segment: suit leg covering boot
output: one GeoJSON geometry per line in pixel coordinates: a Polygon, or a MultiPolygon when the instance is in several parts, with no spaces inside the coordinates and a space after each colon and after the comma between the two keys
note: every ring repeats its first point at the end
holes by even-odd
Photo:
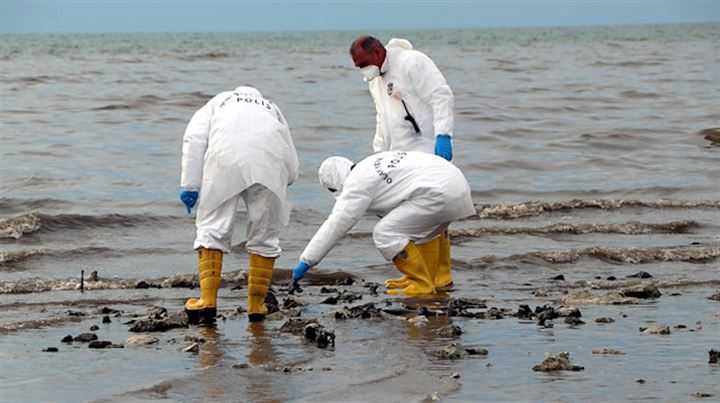
{"type": "Polygon", "coordinates": [[[198,269],[199,273],[198,277],[200,286],[201,294],[200,299],[192,298],[187,301],[185,305],[185,309],[189,323],[193,324],[204,323],[213,323],[215,319],[217,307],[217,295],[221,280],[221,276],[223,255],[222,251],[215,249],[207,249],[202,247],[198,249],[198,269]]]}
{"type": "Polygon", "coordinates": [[[437,288],[443,288],[451,286],[454,283],[451,275],[450,242],[449,234],[446,230],[439,238],[439,255],[438,268],[433,280],[434,286],[437,288]]]}
{"type": "Polygon", "coordinates": [[[408,285],[402,289],[398,290],[390,290],[386,293],[393,295],[405,294],[409,296],[420,295],[430,295],[435,293],[435,289],[422,256],[415,243],[411,241],[402,252],[395,257],[393,261],[396,266],[408,279],[408,285]]]}
{"type": "Polygon", "coordinates": [[[250,254],[249,259],[248,296],[248,318],[250,322],[256,322],[264,319],[268,311],[264,303],[265,298],[271,282],[272,274],[275,258],[268,258],[254,254],[250,254]]]}

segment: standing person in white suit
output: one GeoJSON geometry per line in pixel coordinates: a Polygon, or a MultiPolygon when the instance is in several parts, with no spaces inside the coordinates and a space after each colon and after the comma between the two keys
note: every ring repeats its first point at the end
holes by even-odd
{"type": "Polygon", "coordinates": [[[180,198],[189,212],[198,203],[196,222],[197,231],[194,247],[198,252],[199,279],[201,296],[186,301],[185,308],[191,321],[205,323],[214,322],[218,289],[220,285],[223,254],[230,252],[234,221],[237,209],[242,201],[247,209],[247,237],[246,248],[249,253],[248,312],[250,321],[262,320],[267,312],[264,301],[271,279],[275,259],[281,252],[279,241],[280,230],[289,222],[290,208],[287,198],[287,189],[298,176],[298,160],[287,122],[276,104],[264,98],[256,88],[242,85],[233,91],[223,92],[214,97],[194,114],[185,131],[182,150],[182,170],[180,198]]]}
{"type": "MultiPolygon", "coordinates": [[[[454,96],[446,80],[433,61],[422,52],[414,50],[410,42],[405,39],[392,38],[385,47],[376,37],[364,35],[357,38],[351,45],[350,54],[356,67],[360,69],[368,86],[376,108],[376,128],[373,144],[373,151],[420,151],[441,156],[449,161],[453,159],[452,142],[454,119],[454,96]]],[[[450,241],[447,230],[425,247],[439,250],[439,259],[444,271],[449,274],[435,285],[441,288],[452,285],[452,278],[450,274],[450,241]]],[[[392,289],[406,286],[406,277],[387,280],[384,284],[392,289]]]]}
{"type": "Polygon", "coordinates": [[[437,156],[419,152],[382,152],[370,156],[355,165],[345,157],[330,157],[322,163],[319,170],[320,183],[336,195],[337,200],[330,214],[305,249],[293,273],[293,280],[299,281],[308,269],[318,264],[367,211],[383,217],[373,230],[373,239],[376,246],[385,259],[394,263],[398,270],[404,274],[406,283],[398,290],[389,290],[389,294],[421,295],[434,294],[436,290],[435,284],[438,278],[449,276],[449,265],[446,272],[441,272],[438,263],[438,250],[426,248],[439,234],[445,232],[450,222],[475,214],[469,185],[461,171],[449,162],[437,156]]]}

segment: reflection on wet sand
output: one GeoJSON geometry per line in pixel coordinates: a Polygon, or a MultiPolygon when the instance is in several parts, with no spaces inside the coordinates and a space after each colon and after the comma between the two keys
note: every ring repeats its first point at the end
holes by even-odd
{"type": "Polygon", "coordinates": [[[254,367],[264,368],[266,370],[248,372],[245,377],[246,385],[246,393],[243,400],[250,401],[271,401],[272,397],[283,396],[282,390],[276,390],[276,384],[267,373],[275,365],[268,365],[277,361],[277,351],[271,339],[268,335],[265,323],[261,322],[248,323],[248,331],[250,338],[249,352],[246,356],[248,362],[254,367]]]}

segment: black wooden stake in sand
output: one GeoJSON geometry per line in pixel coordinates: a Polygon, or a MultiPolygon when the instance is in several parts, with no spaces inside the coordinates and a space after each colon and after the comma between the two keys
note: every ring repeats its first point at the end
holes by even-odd
{"type": "Polygon", "coordinates": [[[82,294],[84,291],[84,270],[81,270],[81,277],[80,288],[82,294]]]}

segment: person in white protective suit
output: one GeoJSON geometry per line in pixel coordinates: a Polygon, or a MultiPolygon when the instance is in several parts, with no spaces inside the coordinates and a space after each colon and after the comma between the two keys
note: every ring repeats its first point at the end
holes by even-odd
{"type": "MultiPolygon", "coordinates": [[[[365,35],[357,38],[351,46],[350,53],[354,63],[361,71],[369,89],[376,108],[376,128],[373,144],[374,152],[395,150],[404,151],[420,151],[438,155],[449,161],[453,158],[452,148],[454,96],[444,77],[432,60],[420,51],[414,50],[410,42],[405,39],[392,38],[385,47],[377,38],[365,35]]],[[[450,255],[450,239],[446,231],[438,239],[441,260],[450,255]]],[[[386,287],[395,288],[406,286],[406,278],[385,280],[386,287]]],[[[448,271],[448,280],[446,286],[452,284],[452,278],[448,271]]]]}
{"type": "Polygon", "coordinates": [[[376,128],[372,151],[419,151],[439,155],[448,160],[452,160],[452,149],[454,96],[444,77],[432,60],[420,51],[414,50],[410,42],[404,39],[392,38],[385,47],[378,39],[371,36],[360,36],[351,45],[350,54],[356,67],[360,68],[376,107],[376,128]]]}
{"type": "Polygon", "coordinates": [[[449,254],[444,261],[438,250],[437,235],[446,231],[451,222],[475,214],[470,187],[462,172],[452,164],[440,157],[420,152],[391,152],[375,153],[355,165],[345,157],[330,157],[322,163],[319,170],[320,183],[336,195],[337,199],[332,211],[305,249],[293,273],[293,279],[298,282],[310,267],[316,266],[367,211],[383,217],[373,229],[374,243],[384,258],[392,261],[405,278],[405,284],[399,289],[390,289],[389,294],[423,295],[435,293],[437,288],[446,284],[450,275],[449,254]]]}
{"type": "Polygon", "coordinates": [[[220,285],[223,254],[230,252],[234,221],[237,209],[242,201],[247,209],[247,237],[246,248],[249,252],[248,311],[250,321],[262,320],[267,312],[264,301],[271,279],[275,259],[281,252],[279,241],[280,230],[289,222],[290,208],[287,198],[287,188],[297,179],[299,163],[288,125],[278,106],[263,97],[257,89],[242,85],[233,91],[222,92],[214,97],[194,114],[185,131],[182,150],[182,170],[180,199],[186,206],[188,214],[198,201],[196,221],[197,232],[194,247],[198,252],[199,277],[201,296],[187,301],[185,307],[191,322],[213,322],[216,312],[217,293],[220,285]]]}

